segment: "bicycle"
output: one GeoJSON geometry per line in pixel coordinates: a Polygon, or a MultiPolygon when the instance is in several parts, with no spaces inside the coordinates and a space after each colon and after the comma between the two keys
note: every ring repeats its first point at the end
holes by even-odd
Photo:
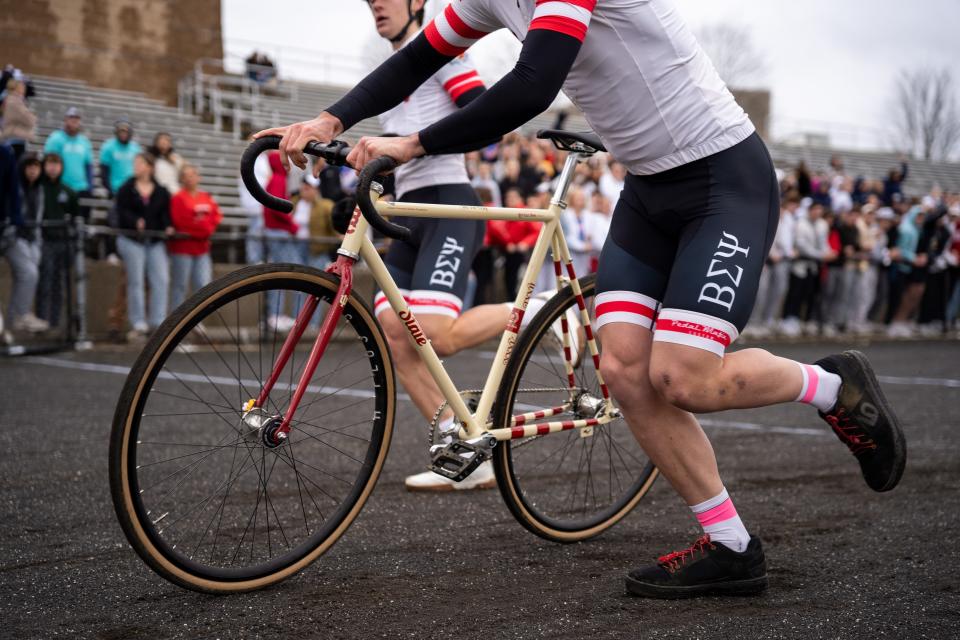
{"type": "MultiPolygon", "coordinates": [[[[381,187],[373,178],[396,165],[389,157],[370,162],[360,174],[356,206],[335,261],[324,271],[287,263],[244,267],[202,288],[175,310],[156,331],[132,368],[120,396],[111,432],[110,475],[113,503],[126,537],[143,560],[161,576],[187,589],[223,593],[257,589],[281,581],[310,564],[332,546],[356,518],[376,483],[390,444],[397,400],[394,372],[387,343],[370,306],[352,291],[354,265],[362,258],[409,334],[456,417],[454,431],[441,433],[436,424],[446,405],[439,407],[430,428],[431,469],[451,479],[463,479],[483,461],[492,458],[499,490],[511,513],[529,532],[563,544],[595,537],[622,519],[648,491],[658,472],[634,440],[608,392],[599,370],[599,347],[591,328],[590,305],[595,286],[594,276],[577,279],[559,220],[577,163],[604,148],[593,134],[546,130],[537,134],[569,153],[548,210],[412,204],[380,201],[381,187]],[[369,238],[368,227],[394,239],[407,239],[410,230],[385,220],[381,215],[539,221],[543,224],[483,389],[458,392],[369,238]],[[521,322],[549,249],[559,289],[521,332],[521,322]],[[276,320],[289,307],[297,318],[289,330],[276,320]],[[327,303],[319,329],[315,320],[321,302],[327,303]],[[579,328],[568,319],[568,311],[578,314],[579,328]]],[[[266,194],[253,176],[253,162],[260,153],[278,147],[279,137],[255,140],[244,154],[241,171],[248,189],[268,207],[290,212],[291,203],[266,194]]],[[[349,149],[344,142],[309,145],[306,152],[343,166],[349,149]]]]}

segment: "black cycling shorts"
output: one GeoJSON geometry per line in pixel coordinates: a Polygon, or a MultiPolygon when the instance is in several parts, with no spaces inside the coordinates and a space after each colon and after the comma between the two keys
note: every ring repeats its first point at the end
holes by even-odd
{"type": "Polygon", "coordinates": [[[779,188],[770,156],[759,135],[754,134],[732,148],[665,172],[647,176],[628,175],[612,219],[610,234],[601,254],[597,279],[596,315],[598,328],[617,321],[639,325],[654,331],[654,340],[681,344],[705,349],[721,356],[748,322],[755,300],[761,273],[779,222],[779,188]]]}
{"type": "MultiPolygon", "coordinates": [[[[431,314],[459,317],[473,259],[484,243],[485,221],[397,216],[392,221],[410,228],[412,233],[411,241],[393,241],[383,260],[411,309],[416,315],[431,314]]],[[[471,185],[463,183],[431,186],[406,192],[399,201],[406,202],[478,206],[482,205],[471,185]]],[[[379,291],[373,300],[376,315],[390,308],[385,295],[379,291]]]]}

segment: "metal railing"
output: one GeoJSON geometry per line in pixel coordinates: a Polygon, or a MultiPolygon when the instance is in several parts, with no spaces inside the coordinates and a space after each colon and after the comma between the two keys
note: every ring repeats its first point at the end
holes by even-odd
{"type": "MultiPolygon", "coordinates": [[[[236,139],[242,138],[244,126],[251,126],[257,123],[268,122],[275,126],[279,124],[279,115],[275,110],[267,111],[262,100],[264,91],[268,91],[273,95],[296,101],[299,88],[294,84],[285,84],[279,81],[267,89],[264,84],[245,75],[232,75],[227,73],[222,60],[203,58],[195,63],[193,72],[178,82],[178,108],[180,112],[201,115],[209,113],[217,130],[225,131],[227,118],[231,123],[231,131],[236,139]]],[[[253,69],[277,71],[272,67],[265,67],[258,65],[248,65],[253,69]]]]}

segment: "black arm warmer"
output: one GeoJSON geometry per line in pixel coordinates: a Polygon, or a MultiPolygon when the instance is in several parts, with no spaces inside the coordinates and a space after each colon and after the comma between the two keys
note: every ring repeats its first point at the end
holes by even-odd
{"type": "Polygon", "coordinates": [[[462,93],[454,102],[458,108],[464,108],[483,94],[486,90],[484,86],[479,86],[462,93]]]}
{"type": "Polygon", "coordinates": [[[524,124],[547,109],[557,95],[582,45],[576,38],[550,30],[537,29],[528,33],[515,68],[473,102],[420,132],[420,143],[428,154],[455,153],[473,150],[481,147],[524,124]]]}
{"type": "MultiPolygon", "coordinates": [[[[462,109],[485,93],[486,87],[476,87],[464,93],[454,101],[457,107],[462,109]]],[[[484,141],[477,142],[476,144],[470,145],[468,149],[459,150],[453,149],[445,153],[459,153],[484,148],[492,144],[500,142],[502,136],[498,134],[496,136],[484,141]]]]}
{"type": "Polygon", "coordinates": [[[437,52],[422,33],[394,54],[367,76],[342,98],[326,110],[340,120],[346,131],[362,120],[378,115],[391,109],[408,97],[421,85],[452,59],[437,52]]]}

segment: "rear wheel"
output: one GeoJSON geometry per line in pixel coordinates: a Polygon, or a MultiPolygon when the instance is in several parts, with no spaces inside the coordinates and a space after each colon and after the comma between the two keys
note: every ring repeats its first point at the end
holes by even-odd
{"type": "Polygon", "coordinates": [[[296,265],[263,265],[242,269],[205,287],[177,309],[156,332],[129,373],[115,413],[110,450],[110,480],[115,509],[126,536],[140,556],[160,575],[183,587],[208,592],[231,592],[262,588],[292,575],[328,550],[354,520],[374,487],[388,449],[395,408],[394,375],[385,339],[369,308],[351,295],[338,326],[295,415],[288,438],[278,444],[271,436],[295,389],[317,330],[309,329],[297,345],[260,414],[262,424],[244,418],[244,404],[259,395],[299,306],[311,295],[322,301],[314,315],[321,319],[335,296],[339,282],[334,276],[296,265]]]}
{"type": "MultiPolygon", "coordinates": [[[[576,429],[500,442],[494,451],[494,462],[499,489],[511,512],[527,529],[541,537],[558,542],[575,542],[598,535],[621,520],[646,495],[658,472],[638,444],[622,417],[585,432],[576,429]]],[[[572,286],[567,286],[549,300],[519,337],[499,388],[493,414],[495,427],[508,427],[515,416],[543,411],[553,415],[535,420],[534,424],[592,418],[603,397],[596,370],[583,330],[579,330],[582,358],[572,354],[574,384],[571,389],[566,368],[564,351],[554,327],[569,309],[579,312],[572,286]]],[[[592,300],[595,289],[595,277],[587,276],[579,281],[593,325],[592,300]]]]}

